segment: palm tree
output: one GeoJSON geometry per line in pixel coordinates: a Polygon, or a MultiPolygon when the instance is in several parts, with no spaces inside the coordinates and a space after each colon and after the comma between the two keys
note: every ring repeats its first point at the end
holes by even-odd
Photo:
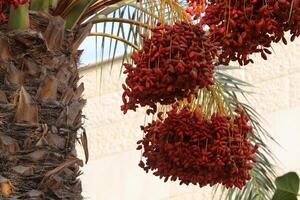
{"type": "MultiPolygon", "coordinates": [[[[141,47],[140,34],[148,33],[150,28],[158,22],[171,24],[178,20],[183,20],[192,23],[192,19],[184,10],[185,1],[168,0],[162,1],[147,0],[138,2],[134,1],[106,0],[31,0],[30,4],[26,1],[17,6],[1,3],[3,14],[9,18],[0,23],[0,115],[1,119],[0,128],[0,199],[82,199],[81,192],[81,184],[78,178],[83,161],[79,160],[76,155],[75,145],[78,140],[83,146],[87,163],[88,157],[87,137],[81,120],[83,116],[82,110],[86,102],[81,96],[84,90],[84,84],[78,84],[79,78],[78,72],[79,60],[81,53],[78,49],[87,36],[93,36],[102,39],[102,44],[95,51],[103,51],[110,49],[109,57],[114,60],[118,44],[124,46],[124,62],[130,62],[129,56],[132,51],[141,47]],[[91,32],[94,24],[101,24],[105,27],[99,31],[91,32]],[[119,41],[114,44],[105,42],[104,38],[119,41]],[[117,34],[112,34],[114,29],[118,29],[117,34]],[[107,24],[112,25],[105,29],[107,24]]],[[[257,115],[251,107],[237,100],[237,96],[244,93],[243,88],[249,84],[224,73],[224,68],[220,66],[216,72],[215,79],[217,83],[212,91],[200,91],[203,98],[212,107],[206,109],[216,109],[220,103],[229,111],[237,104],[242,105],[248,113],[254,128],[253,141],[260,144],[261,148],[256,155],[257,163],[251,173],[253,177],[243,190],[221,188],[226,199],[268,199],[274,190],[273,182],[274,172],[269,156],[270,152],[261,135],[269,136],[260,125],[257,115]]]]}

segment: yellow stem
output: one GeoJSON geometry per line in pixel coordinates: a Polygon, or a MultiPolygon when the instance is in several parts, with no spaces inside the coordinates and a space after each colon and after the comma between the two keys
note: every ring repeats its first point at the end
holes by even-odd
{"type": "Polygon", "coordinates": [[[90,33],[89,37],[90,36],[97,36],[108,37],[122,42],[132,47],[137,50],[139,50],[139,47],[137,45],[133,44],[126,40],[120,37],[114,35],[103,33],[90,33]]]}
{"type": "Polygon", "coordinates": [[[93,25],[94,24],[106,22],[114,22],[127,23],[139,26],[145,28],[150,29],[152,28],[148,25],[144,23],[133,20],[128,19],[116,18],[99,18],[92,21],[93,25]]]}

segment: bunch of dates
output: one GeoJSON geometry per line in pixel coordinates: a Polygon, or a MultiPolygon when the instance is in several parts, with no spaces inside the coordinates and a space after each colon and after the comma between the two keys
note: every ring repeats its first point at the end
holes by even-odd
{"type": "Polygon", "coordinates": [[[254,62],[249,56],[254,53],[259,53],[263,59],[267,60],[267,54],[271,54],[271,44],[281,41],[287,45],[287,41],[284,35],[288,30],[292,35],[291,40],[292,41],[300,34],[299,30],[300,26],[300,18],[299,1],[289,0],[239,0],[235,1],[227,0],[210,0],[205,10],[205,14],[201,21],[201,25],[209,25],[209,34],[211,39],[219,41],[222,51],[219,57],[219,63],[221,64],[228,65],[230,61],[238,61],[240,65],[246,65],[254,62]]]}
{"type": "Polygon", "coordinates": [[[123,85],[124,92],[123,95],[123,104],[120,109],[125,113],[129,110],[135,110],[139,107],[149,106],[148,113],[156,113],[157,103],[164,105],[172,104],[177,101],[185,98],[189,98],[194,95],[197,88],[207,88],[213,84],[213,76],[215,64],[213,60],[218,52],[217,44],[209,41],[204,31],[199,26],[182,22],[178,22],[172,26],[159,24],[152,30],[151,36],[143,36],[143,47],[138,51],[134,52],[132,56],[133,64],[125,64],[125,69],[126,79],[123,85]]]}
{"type": "Polygon", "coordinates": [[[235,117],[229,117],[217,112],[210,116],[206,116],[197,109],[193,111],[186,107],[182,109],[178,109],[177,107],[173,107],[173,109],[167,113],[167,118],[156,120],[146,126],[141,127],[145,134],[144,138],[138,142],[137,150],[142,150],[142,159],[138,165],[147,172],[152,170],[154,175],[164,179],[165,181],[170,180],[174,181],[179,180],[181,184],[192,184],[202,186],[209,185],[222,184],[227,187],[235,187],[242,188],[250,178],[249,171],[255,162],[254,155],[257,150],[258,146],[250,144],[248,136],[252,131],[252,127],[248,123],[248,118],[242,110],[238,108],[235,117]]]}

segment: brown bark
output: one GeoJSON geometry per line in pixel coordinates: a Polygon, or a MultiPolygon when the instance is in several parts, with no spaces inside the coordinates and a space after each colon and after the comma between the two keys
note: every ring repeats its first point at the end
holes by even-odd
{"type": "Polygon", "coordinates": [[[89,31],[91,24],[81,27],[73,31],[64,31],[64,24],[62,19],[44,14],[32,13],[31,18],[31,30],[10,32],[0,31],[0,199],[55,199],[73,200],[82,199],[81,192],[81,184],[77,177],[81,174],[79,167],[84,163],[76,157],[75,143],[79,138],[85,146],[87,159],[88,157],[85,131],[81,137],[78,133],[82,126],[82,109],[85,103],[81,96],[83,89],[83,85],[78,86],[78,60],[81,53],[75,49],[89,31]]]}

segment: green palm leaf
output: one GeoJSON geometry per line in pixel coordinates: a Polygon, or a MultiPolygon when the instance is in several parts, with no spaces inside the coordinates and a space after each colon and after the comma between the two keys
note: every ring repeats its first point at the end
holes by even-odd
{"type": "Polygon", "coordinates": [[[276,176],[274,169],[275,158],[269,148],[266,142],[273,141],[274,143],[274,139],[270,135],[261,125],[261,118],[253,108],[247,104],[237,100],[237,96],[240,95],[247,97],[244,88],[247,87],[252,87],[251,85],[243,81],[233,77],[227,74],[222,70],[222,66],[216,73],[216,81],[221,93],[223,98],[227,100],[223,101],[228,103],[224,106],[227,106],[233,108],[238,104],[242,106],[247,114],[253,127],[253,133],[250,137],[250,140],[254,143],[259,144],[259,149],[255,156],[255,158],[257,161],[254,166],[250,173],[253,178],[247,183],[245,187],[241,190],[235,188],[226,190],[224,187],[219,186],[215,187],[215,192],[220,190],[221,196],[220,198],[227,200],[253,200],[260,200],[271,199],[272,195],[275,191],[275,187],[273,182],[276,176]]]}

